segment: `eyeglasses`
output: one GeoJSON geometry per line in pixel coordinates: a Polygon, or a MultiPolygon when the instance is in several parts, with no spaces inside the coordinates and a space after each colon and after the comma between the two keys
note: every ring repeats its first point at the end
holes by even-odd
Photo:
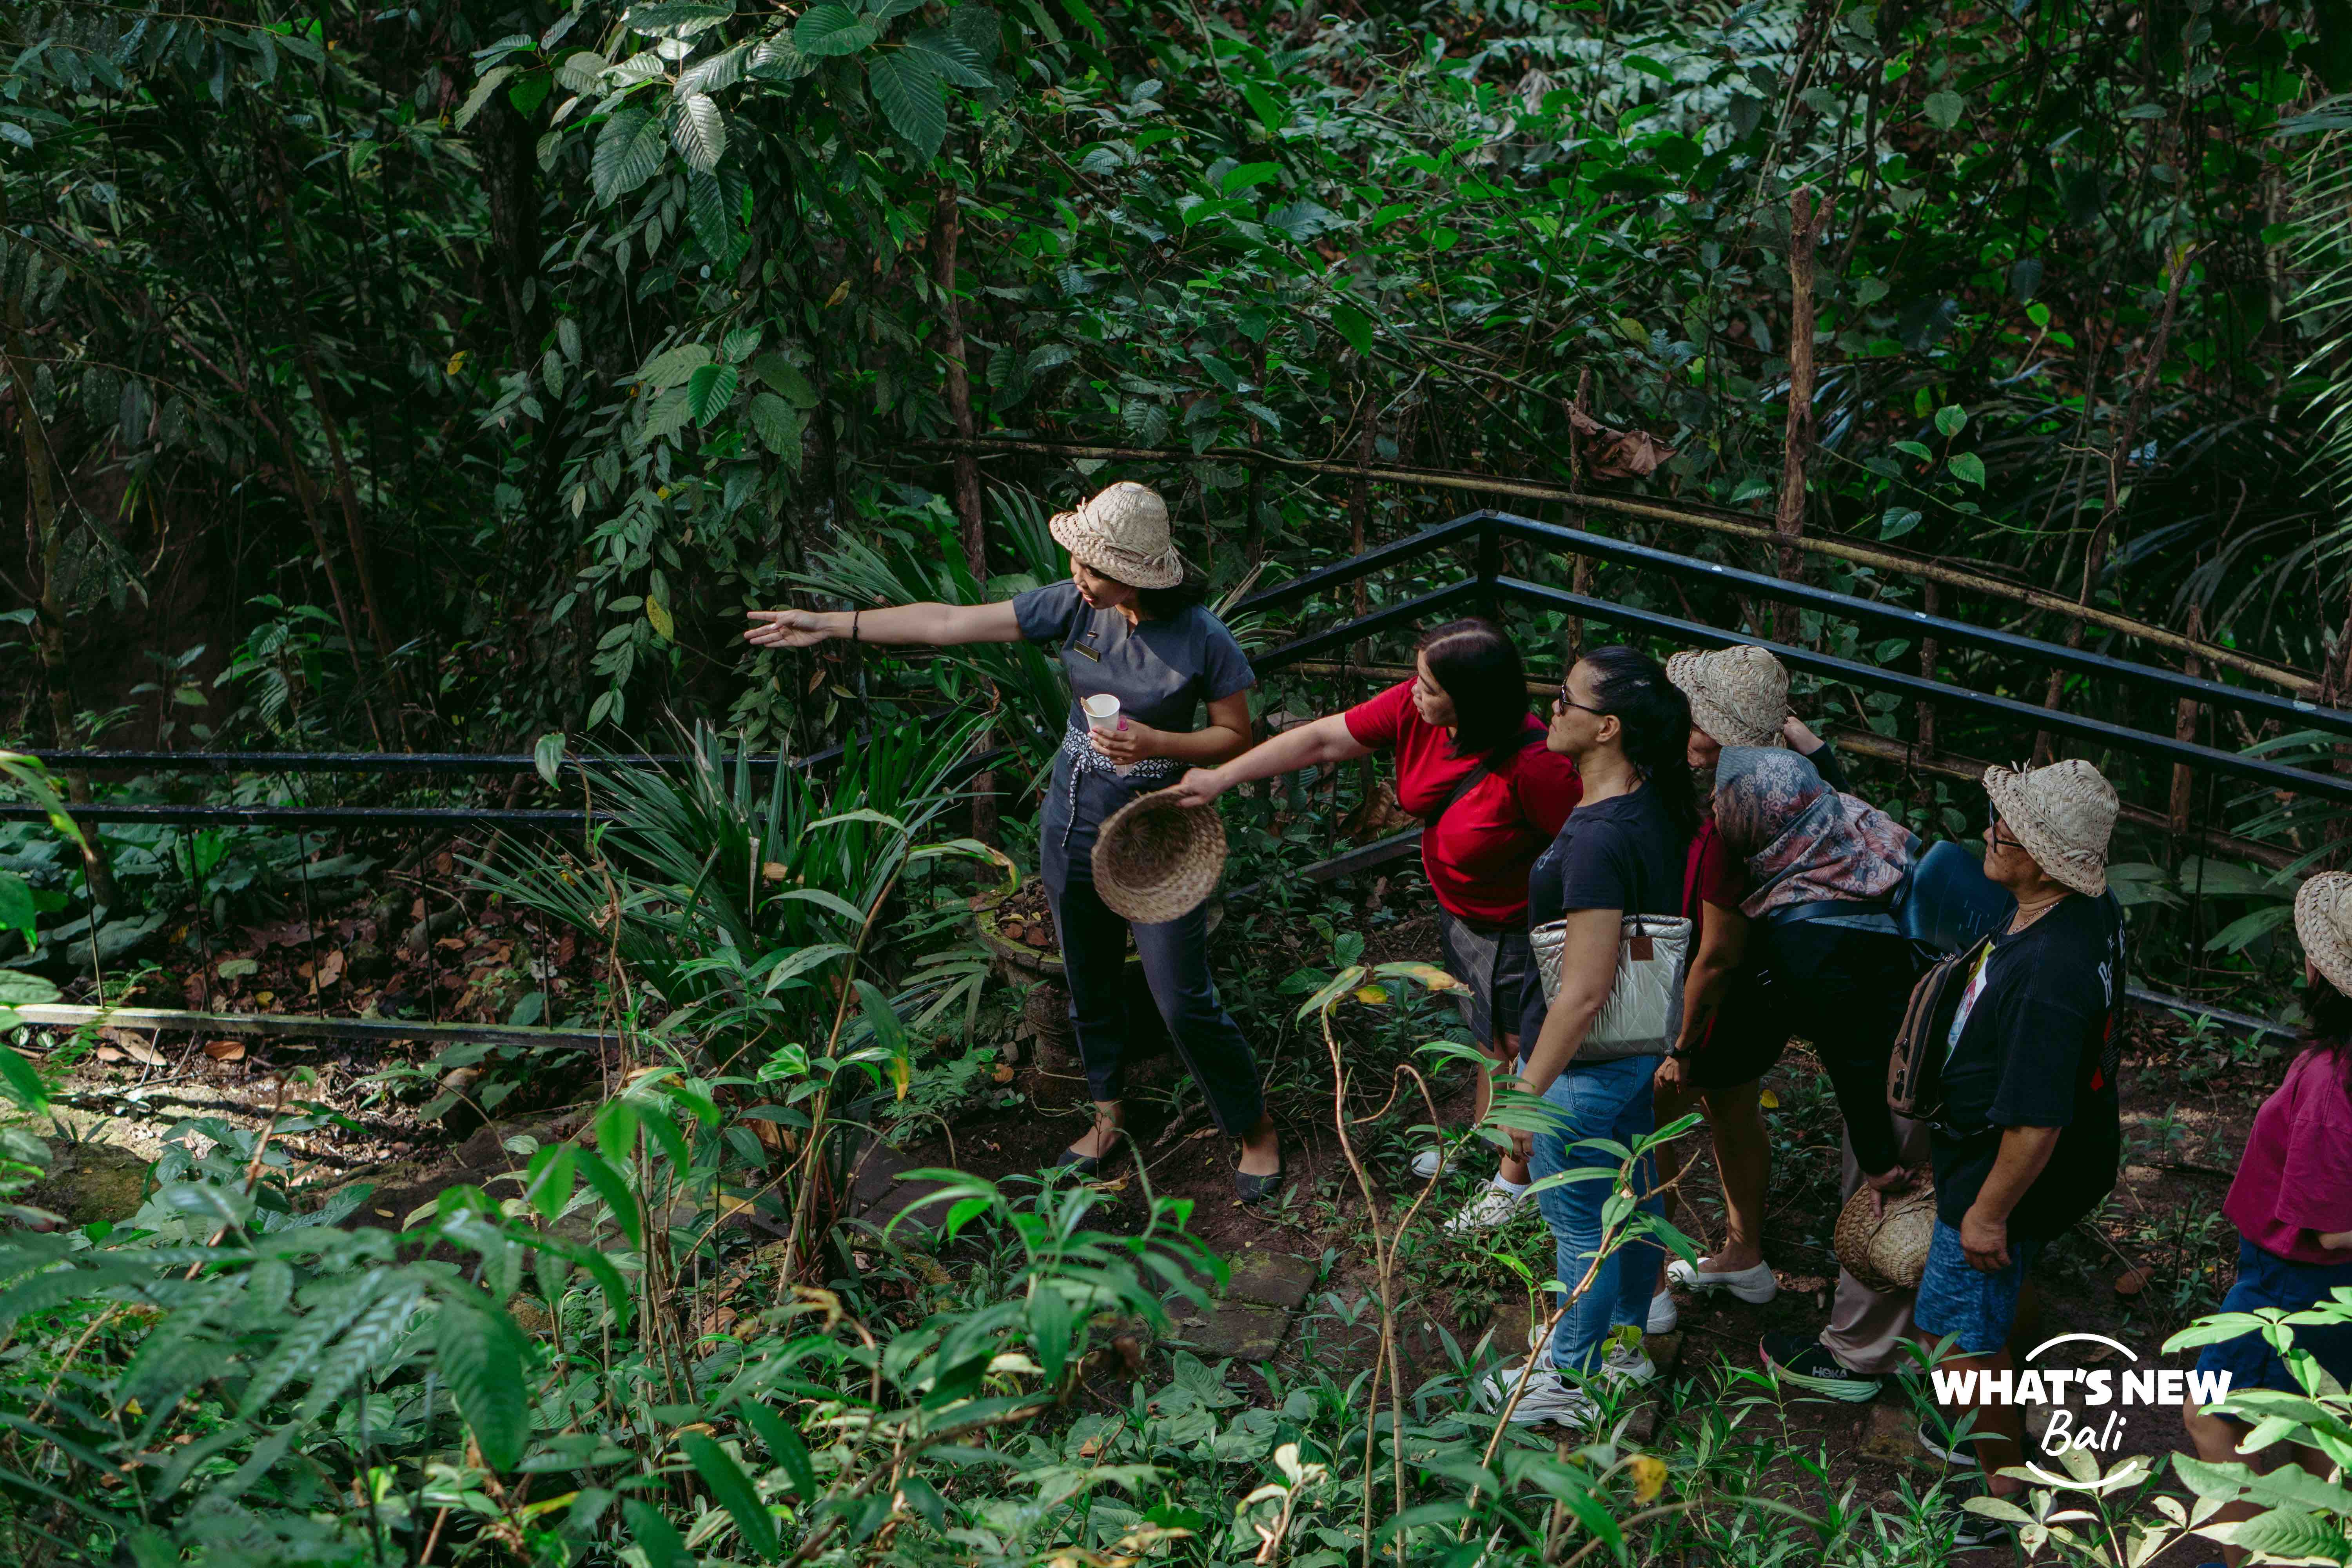
{"type": "Polygon", "coordinates": [[[1600,717],[1609,716],[1606,710],[1577,701],[1570,694],[1570,688],[1564,682],[1555,699],[1554,710],[1556,714],[1570,709],[1580,710],[1600,717]]]}
{"type": "Polygon", "coordinates": [[[1993,850],[2007,847],[2023,848],[2021,842],[2014,837],[2004,835],[2001,830],[2001,820],[1996,809],[1989,818],[1989,844],[1993,850]]]}

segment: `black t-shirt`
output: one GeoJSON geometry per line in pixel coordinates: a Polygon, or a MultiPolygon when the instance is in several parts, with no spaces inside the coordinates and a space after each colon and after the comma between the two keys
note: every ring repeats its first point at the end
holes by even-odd
{"type": "MultiPolygon", "coordinates": [[[[1578,805],[1529,872],[1529,929],[1557,921],[1570,910],[1613,909],[1625,913],[1680,915],[1686,844],[1654,789],[1645,786],[1621,795],[1578,805]]],[[[1531,1050],[1549,1008],[1538,985],[1530,985],[1522,1023],[1523,1048],[1531,1050]]]]}
{"type": "Polygon", "coordinates": [[[2021,1126],[2062,1128],[2052,1159],[2009,1218],[2011,1236],[2049,1240],[2096,1208],[2116,1184],[2120,1152],[2118,1075],[2120,1046],[2114,1021],[2126,987],[2126,944],[2120,906],[2112,899],[2071,895],[2021,933],[1994,937],[1979,989],[1943,1070],[1946,1109],[1931,1138],[1940,1218],[1957,1228],[1996,1162],[2003,1129],[2021,1126]]]}

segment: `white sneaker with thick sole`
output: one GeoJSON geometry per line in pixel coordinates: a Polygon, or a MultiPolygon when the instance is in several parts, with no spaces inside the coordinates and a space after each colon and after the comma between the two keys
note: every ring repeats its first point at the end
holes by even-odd
{"type": "Polygon", "coordinates": [[[1915,1430],[1916,1443],[1924,1451],[1957,1469],[1976,1470],[1981,1466],[1972,1451],[1978,1440],[1978,1435],[1973,1433],[1967,1439],[1954,1439],[1948,1444],[1944,1440],[1948,1429],[1936,1418],[1919,1424],[1915,1430]]]}
{"type": "Polygon", "coordinates": [[[1596,1399],[1567,1381],[1548,1364],[1537,1365],[1531,1361],[1528,1365],[1502,1370],[1483,1381],[1476,1394],[1478,1407],[1490,1411],[1503,1408],[1524,1380],[1528,1387],[1508,1417],[1513,1425],[1533,1425],[1549,1422],[1564,1426],[1584,1427],[1597,1424],[1602,1413],[1596,1399]]]}
{"type": "Polygon", "coordinates": [[[1617,1386],[1639,1386],[1654,1381],[1657,1375],[1654,1365],[1648,1357],[1637,1336],[1614,1338],[1606,1352],[1596,1375],[1602,1382],[1617,1386]]]}
{"type": "Polygon", "coordinates": [[[1654,1334],[1663,1334],[1674,1331],[1679,1324],[1678,1308],[1669,1289],[1661,1289],[1654,1295],[1649,1305],[1645,1323],[1646,1332],[1654,1334]]]}
{"type": "Polygon", "coordinates": [[[1496,1179],[1472,1197],[1444,1226],[1448,1234],[1457,1234],[1500,1226],[1507,1222],[1527,1199],[1528,1187],[1512,1187],[1496,1179]]]}
{"type": "Polygon", "coordinates": [[[1743,1270],[1719,1272],[1702,1269],[1687,1260],[1674,1258],[1666,1265],[1669,1284],[1696,1291],[1727,1290],[1742,1301],[1759,1305],[1772,1300],[1780,1291],[1776,1278],[1769,1264],[1763,1263],[1743,1270]]]}
{"type": "Polygon", "coordinates": [[[1441,1168],[1444,1161],[1443,1152],[1434,1146],[1422,1150],[1413,1159],[1410,1169],[1415,1177],[1425,1181],[1436,1175],[1441,1168]]]}

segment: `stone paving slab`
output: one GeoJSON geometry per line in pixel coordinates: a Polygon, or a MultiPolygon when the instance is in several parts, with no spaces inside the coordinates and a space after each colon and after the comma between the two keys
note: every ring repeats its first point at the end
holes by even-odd
{"type": "Polygon", "coordinates": [[[1268,1362],[1278,1352],[1290,1327],[1290,1313],[1286,1310],[1255,1302],[1232,1300],[1213,1304],[1205,1310],[1188,1308],[1174,1319],[1174,1341],[1211,1357],[1232,1357],[1251,1362],[1268,1362]]]}

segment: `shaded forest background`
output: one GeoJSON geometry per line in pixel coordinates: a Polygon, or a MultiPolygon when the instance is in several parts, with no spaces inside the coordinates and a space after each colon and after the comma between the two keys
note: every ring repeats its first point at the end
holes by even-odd
{"type": "MultiPolygon", "coordinates": [[[[140,8],[103,4],[18,6],[5,24],[6,507],[27,521],[26,554],[7,562],[6,732],[21,745],[519,750],[544,732],[621,749],[677,718],[716,720],[756,746],[813,752],[842,731],[845,680],[736,642],[740,610],[821,587],[851,596],[1000,592],[1056,567],[1037,515],[1113,473],[1159,483],[1217,591],[1276,580],[1488,501],[1893,601],[2333,700],[2346,689],[2347,599],[2329,440],[2342,313],[2335,88],[2352,79],[2352,35],[2338,6],[1487,4],[1314,10],[1027,0],[1000,9],[887,1],[776,15],[718,4],[140,8]],[[1496,493],[1420,469],[1643,498],[1839,545],[1823,551],[1496,493]],[[2090,625],[2032,608],[2028,588],[2103,611],[2090,625]],[[1938,583],[1901,570],[1915,558],[1966,567],[1938,583]]],[[[2307,762],[2312,742],[2011,667],[1551,559],[1512,562],[1520,574],[2136,723],[2307,762]]],[[[1833,689],[1804,700],[1854,730],[2006,760],[2025,738],[1833,689]]],[[[2327,839],[2293,804],[2223,790],[2196,815],[2304,861],[2327,839]]],[[[2127,795],[2187,826],[2189,790],[2124,759],[2127,795]]]]}

